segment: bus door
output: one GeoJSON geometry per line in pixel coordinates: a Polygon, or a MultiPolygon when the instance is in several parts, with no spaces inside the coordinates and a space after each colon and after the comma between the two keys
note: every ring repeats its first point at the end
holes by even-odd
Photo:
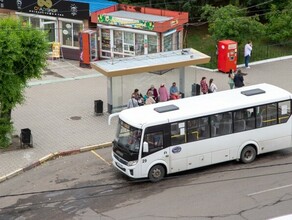
{"type": "Polygon", "coordinates": [[[171,173],[185,170],[187,169],[187,164],[188,156],[188,148],[186,145],[187,141],[186,130],[185,122],[175,122],[170,124],[170,171],[171,173]]]}
{"type": "Polygon", "coordinates": [[[148,144],[148,152],[143,152],[143,150],[142,149],[141,167],[141,171],[142,175],[148,175],[148,173],[147,173],[152,166],[159,163],[163,163],[164,164],[168,167],[169,161],[169,149],[167,145],[166,136],[167,130],[167,126],[163,125],[158,126],[146,128],[144,135],[143,142],[147,142],[148,144]]]}

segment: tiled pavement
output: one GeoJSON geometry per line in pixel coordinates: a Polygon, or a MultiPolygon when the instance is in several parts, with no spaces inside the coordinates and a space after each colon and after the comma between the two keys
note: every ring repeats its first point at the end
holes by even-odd
{"type": "MultiPolygon", "coordinates": [[[[48,69],[40,80],[32,80],[26,90],[26,102],[22,105],[14,109],[12,116],[15,128],[15,134],[20,134],[20,130],[24,128],[30,128],[32,132],[34,147],[21,150],[4,152],[0,156],[0,179],[6,175],[12,173],[17,170],[28,166],[43,157],[51,153],[68,151],[78,149],[82,147],[99,144],[112,141],[116,127],[107,125],[108,114],[106,113],[100,116],[96,116],[94,112],[94,100],[103,100],[104,104],[104,111],[106,111],[107,83],[106,77],[92,69],[80,68],[77,61],[59,60],[49,61],[48,69]]],[[[267,62],[251,63],[251,69],[245,70],[248,74],[245,78],[245,84],[248,85],[265,82],[279,86],[292,92],[292,56],[284,58],[278,59],[267,62]]],[[[227,75],[216,71],[212,71],[204,69],[195,69],[197,82],[205,75],[207,79],[214,78],[215,83],[220,90],[228,89],[227,79],[227,75]]],[[[170,84],[179,73],[175,69],[171,75],[163,75],[160,81],[170,84]]],[[[157,76],[152,83],[158,87],[157,76]]],[[[140,88],[148,87],[149,79],[147,85],[139,84],[140,88]]],[[[187,71],[195,71],[190,66],[187,71]]],[[[134,75],[131,77],[138,77],[134,75]]]]}

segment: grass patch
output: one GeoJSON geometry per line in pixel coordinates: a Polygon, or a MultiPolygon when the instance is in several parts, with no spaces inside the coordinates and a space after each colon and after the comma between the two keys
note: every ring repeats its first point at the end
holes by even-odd
{"type": "MultiPolygon", "coordinates": [[[[208,32],[208,28],[206,24],[202,26],[195,27],[193,26],[189,26],[187,31],[186,44],[188,48],[193,48],[211,57],[211,61],[207,64],[199,65],[207,68],[216,69],[217,67],[216,43],[208,32]]],[[[274,58],[283,56],[292,55],[292,38],[291,41],[286,42],[279,44],[269,44],[263,40],[253,41],[253,50],[251,60],[251,62],[263,60],[271,58],[274,58]]],[[[238,59],[237,64],[244,64],[244,44],[238,46],[238,59]]]]}

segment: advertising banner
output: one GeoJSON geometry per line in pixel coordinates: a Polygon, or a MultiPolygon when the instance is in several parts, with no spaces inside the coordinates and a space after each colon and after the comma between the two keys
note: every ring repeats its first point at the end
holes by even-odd
{"type": "Polygon", "coordinates": [[[29,13],[48,16],[68,18],[81,20],[89,18],[89,3],[82,3],[70,1],[50,0],[0,0],[0,8],[14,10],[20,12],[29,13]]]}
{"type": "Polygon", "coordinates": [[[53,42],[52,45],[52,58],[60,58],[60,48],[61,50],[60,43],[58,42],[53,42]]]}

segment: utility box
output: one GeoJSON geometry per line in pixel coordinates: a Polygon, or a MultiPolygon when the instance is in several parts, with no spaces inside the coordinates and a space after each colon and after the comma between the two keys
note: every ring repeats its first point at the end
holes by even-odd
{"type": "Polygon", "coordinates": [[[218,52],[218,70],[225,73],[228,73],[232,71],[235,72],[237,68],[237,42],[230,40],[221,40],[223,41],[219,41],[217,46],[218,52]]]}

